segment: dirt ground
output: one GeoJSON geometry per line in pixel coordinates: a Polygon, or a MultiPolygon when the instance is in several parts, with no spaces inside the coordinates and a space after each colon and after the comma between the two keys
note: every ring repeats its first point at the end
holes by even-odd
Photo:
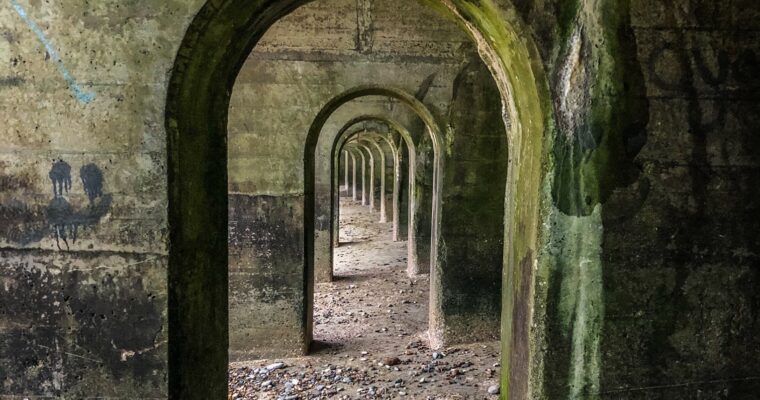
{"type": "Polygon", "coordinates": [[[406,274],[406,242],[392,242],[392,224],[378,224],[379,215],[344,197],[341,201],[340,234],[341,245],[335,249],[335,281],[315,285],[314,347],[312,354],[306,357],[238,363],[231,363],[229,377],[230,399],[496,399],[495,391],[499,373],[499,342],[480,343],[437,350],[428,349],[426,335],[428,312],[429,281],[427,274],[410,279],[406,274]]]}

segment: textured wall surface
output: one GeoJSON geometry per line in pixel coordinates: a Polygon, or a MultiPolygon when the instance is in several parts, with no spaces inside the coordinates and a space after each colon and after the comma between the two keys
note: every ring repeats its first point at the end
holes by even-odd
{"type": "MultiPolygon", "coordinates": [[[[535,318],[544,327],[536,331],[533,398],[672,399],[753,399],[760,390],[758,336],[748,333],[758,328],[760,299],[755,289],[760,278],[757,221],[760,162],[756,126],[760,112],[758,75],[746,73],[760,69],[758,25],[760,6],[755,2],[707,2],[682,0],[673,2],[644,1],[610,2],[596,15],[582,1],[557,47],[553,87],[559,132],[553,148],[556,166],[552,190],[553,204],[547,220],[545,268],[539,269],[535,318]]],[[[531,11],[537,21],[548,17],[535,8],[531,11]]]]}
{"type": "Polygon", "coordinates": [[[493,278],[501,275],[503,262],[504,214],[504,198],[508,159],[506,135],[499,92],[487,67],[478,57],[474,57],[454,80],[454,98],[447,118],[451,127],[450,136],[445,154],[445,164],[440,246],[438,250],[440,287],[432,289],[442,291],[443,339],[445,343],[458,343],[497,339],[499,335],[501,304],[501,281],[493,278]]]}
{"type": "Polygon", "coordinates": [[[0,4],[0,138],[0,366],[0,398],[9,395],[74,398],[97,397],[165,398],[167,390],[167,261],[168,245],[166,169],[166,137],[163,112],[167,82],[183,33],[202,1],[122,2],[118,1],[45,3],[37,1],[9,0],[0,4]]]}

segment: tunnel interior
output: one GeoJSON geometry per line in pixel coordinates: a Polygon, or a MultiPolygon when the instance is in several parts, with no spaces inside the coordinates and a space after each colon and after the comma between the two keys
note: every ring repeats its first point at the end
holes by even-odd
{"type": "Polygon", "coordinates": [[[318,387],[328,396],[351,390],[376,379],[394,383],[365,389],[386,396],[457,391],[465,395],[473,391],[472,376],[479,376],[475,391],[498,387],[504,206],[507,158],[507,134],[499,89],[471,39],[459,27],[421,5],[405,2],[363,4],[347,0],[310,2],[275,22],[259,41],[243,65],[233,87],[228,119],[229,253],[229,281],[230,393],[294,395],[314,392],[318,387]],[[368,365],[384,367],[350,384],[301,366],[315,356],[336,370],[361,371],[368,365]],[[311,174],[314,184],[313,225],[306,220],[297,182],[305,180],[311,174]],[[287,366],[239,385],[239,376],[279,363],[287,366]],[[442,387],[435,370],[449,364],[450,378],[442,387]],[[312,239],[312,248],[304,252],[293,238],[302,235],[312,239]],[[306,131],[319,134],[314,150],[306,147],[306,131]],[[314,151],[314,164],[300,169],[305,152],[314,151]],[[464,345],[443,362],[438,360],[453,345],[464,345]],[[415,23],[428,18],[436,23],[423,26],[415,23]],[[314,377],[291,384],[301,374],[314,377]],[[312,271],[304,271],[310,257],[312,271]]]}
{"type": "Polygon", "coordinates": [[[760,267],[760,142],[756,131],[760,123],[760,3],[755,0],[587,0],[191,0],[75,1],[8,0],[0,8],[0,329],[0,398],[82,399],[367,398],[429,397],[527,399],[755,399],[760,391],[760,267]]]}

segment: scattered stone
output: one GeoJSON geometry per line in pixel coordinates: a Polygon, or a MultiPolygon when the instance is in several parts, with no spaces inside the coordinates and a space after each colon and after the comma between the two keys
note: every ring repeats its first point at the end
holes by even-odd
{"type": "Polygon", "coordinates": [[[278,363],[273,363],[266,366],[265,369],[270,372],[284,368],[285,368],[286,365],[285,364],[281,362],[276,362],[278,363]]]}
{"type": "Polygon", "coordinates": [[[500,387],[497,383],[497,385],[493,385],[489,386],[487,390],[489,394],[494,395],[500,394],[500,387]]]}
{"type": "MultiPolygon", "coordinates": [[[[315,287],[315,335],[324,343],[329,343],[327,349],[312,356],[267,361],[262,365],[253,362],[250,366],[231,367],[229,371],[229,399],[239,400],[260,399],[276,400],[369,399],[460,399],[497,398],[483,392],[498,378],[498,342],[489,342],[485,347],[482,343],[432,350],[428,344],[424,331],[427,314],[426,291],[430,281],[422,276],[413,287],[409,286],[404,263],[393,264],[380,275],[368,274],[366,279],[315,287]],[[354,290],[345,290],[350,283],[356,283],[354,290]]],[[[343,270],[348,274],[366,274],[367,270],[354,264],[343,270]]],[[[349,253],[342,257],[355,263],[356,253],[349,253]]],[[[367,251],[357,245],[349,251],[367,251]]]]}
{"type": "Polygon", "coordinates": [[[401,360],[399,358],[395,357],[385,357],[383,360],[383,364],[387,366],[395,366],[401,364],[401,360]]]}

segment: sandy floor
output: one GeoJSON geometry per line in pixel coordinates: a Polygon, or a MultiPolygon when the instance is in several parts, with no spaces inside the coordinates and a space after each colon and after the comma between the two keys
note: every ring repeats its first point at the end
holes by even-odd
{"type": "Polygon", "coordinates": [[[406,274],[406,242],[392,242],[391,224],[378,224],[379,215],[347,199],[341,199],[341,244],[335,251],[335,282],[315,285],[314,349],[310,356],[290,359],[267,360],[231,364],[230,377],[230,399],[364,399],[368,398],[451,399],[497,398],[486,390],[498,380],[498,342],[482,343],[433,351],[428,348],[426,335],[428,308],[429,283],[427,275],[409,279],[406,274]]]}

